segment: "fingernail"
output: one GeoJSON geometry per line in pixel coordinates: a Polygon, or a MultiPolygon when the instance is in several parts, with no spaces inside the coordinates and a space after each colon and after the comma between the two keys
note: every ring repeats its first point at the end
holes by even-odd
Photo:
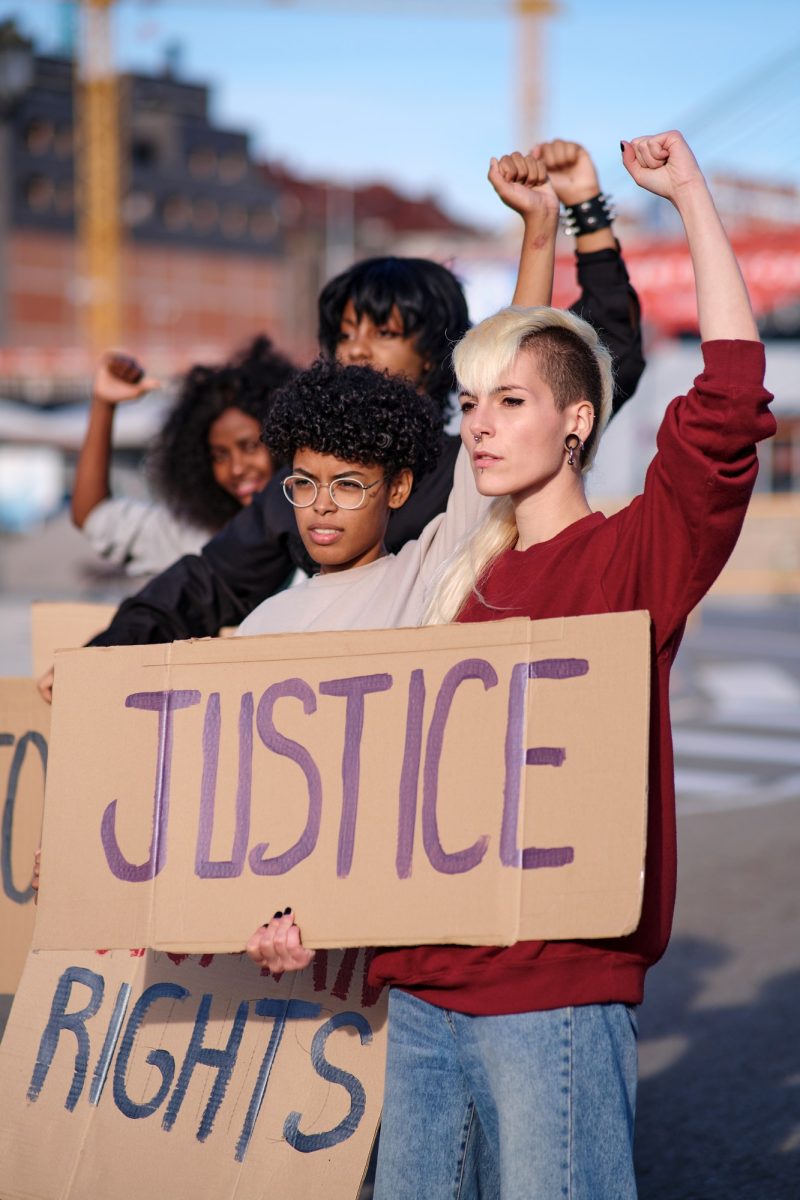
{"type": "Polygon", "coordinates": [[[277,919],[281,918],[284,914],[281,910],[278,910],[274,915],[273,919],[277,919]]]}
{"type": "Polygon", "coordinates": [[[621,152],[625,153],[624,152],[625,148],[625,143],[622,141],[620,141],[620,146],[621,152]]]}
{"type": "Polygon", "coordinates": [[[289,915],[292,911],[291,905],[290,907],[286,907],[282,915],[289,915]]]}

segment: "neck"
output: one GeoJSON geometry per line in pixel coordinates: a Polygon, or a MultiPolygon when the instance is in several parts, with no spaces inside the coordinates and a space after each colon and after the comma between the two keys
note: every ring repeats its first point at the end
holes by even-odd
{"type": "Polygon", "coordinates": [[[579,520],[592,513],[584,492],[582,477],[578,471],[565,467],[563,471],[545,487],[512,497],[518,533],[517,550],[523,551],[536,544],[548,541],[579,520]]]}

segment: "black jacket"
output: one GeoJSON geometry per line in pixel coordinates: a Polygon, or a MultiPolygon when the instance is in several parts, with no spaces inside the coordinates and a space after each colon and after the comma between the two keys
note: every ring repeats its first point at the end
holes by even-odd
{"type": "MultiPolygon", "coordinates": [[[[107,630],[93,639],[90,645],[115,645],[165,642],[197,636],[215,636],[222,626],[239,624],[259,603],[285,585],[298,566],[310,574],[315,568],[297,532],[293,510],[283,495],[281,484],[289,470],[278,473],[266,488],[202,549],[201,554],[183,557],[121,605],[107,630]]],[[[615,371],[614,414],[634,392],[643,370],[639,304],[620,254],[612,249],[577,255],[581,298],[571,307],[597,329],[611,352],[615,371]]],[[[419,480],[406,504],[390,516],[386,546],[391,553],[418,535],[425,525],[447,505],[460,438],[445,434],[436,470],[419,480]]]]}

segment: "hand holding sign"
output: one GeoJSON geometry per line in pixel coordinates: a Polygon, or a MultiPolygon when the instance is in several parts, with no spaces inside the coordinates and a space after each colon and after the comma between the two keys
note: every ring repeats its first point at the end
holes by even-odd
{"type": "Polygon", "coordinates": [[[306,949],[302,946],[300,931],[294,920],[293,909],[287,908],[282,912],[276,912],[270,921],[256,930],[247,942],[246,951],[249,957],[259,966],[267,968],[274,974],[305,969],[314,957],[314,951],[306,949]]]}

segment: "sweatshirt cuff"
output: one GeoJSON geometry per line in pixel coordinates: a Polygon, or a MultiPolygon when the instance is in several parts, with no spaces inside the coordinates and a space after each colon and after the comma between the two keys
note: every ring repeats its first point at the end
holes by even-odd
{"type": "Polygon", "coordinates": [[[712,375],[716,379],[729,379],[740,388],[763,383],[765,368],[765,350],[761,341],[741,340],[709,340],[700,344],[704,365],[704,374],[712,375]]]}

